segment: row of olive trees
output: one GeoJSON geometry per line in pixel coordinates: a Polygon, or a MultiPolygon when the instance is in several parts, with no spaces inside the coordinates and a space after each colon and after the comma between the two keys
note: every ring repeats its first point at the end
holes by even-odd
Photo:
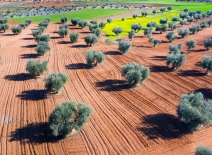
{"type": "Polygon", "coordinates": [[[17,26],[13,26],[11,29],[13,33],[13,34],[17,35],[21,33],[22,31],[22,29],[24,29],[31,24],[32,21],[29,19],[27,20],[26,21],[21,23],[17,26]]]}

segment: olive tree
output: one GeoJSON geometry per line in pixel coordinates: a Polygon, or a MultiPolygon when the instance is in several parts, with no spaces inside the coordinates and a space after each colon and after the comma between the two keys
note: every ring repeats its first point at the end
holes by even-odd
{"type": "Polygon", "coordinates": [[[178,30],[178,35],[179,35],[183,38],[189,35],[190,33],[189,29],[182,30],[184,29],[181,28],[179,29],[178,30]]]}
{"type": "Polygon", "coordinates": [[[68,19],[66,18],[68,17],[61,17],[61,20],[59,20],[63,23],[66,23],[68,19]]]}
{"type": "Polygon", "coordinates": [[[128,33],[128,38],[131,39],[135,36],[135,31],[133,29],[129,32],[128,33]]]}
{"type": "Polygon", "coordinates": [[[35,41],[38,42],[42,41],[47,42],[50,40],[50,36],[48,35],[38,35],[35,37],[35,41]]]}
{"type": "Polygon", "coordinates": [[[173,9],[172,6],[168,6],[167,8],[169,12],[170,11],[173,9]]]}
{"type": "Polygon", "coordinates": [[[78,32],[71,32],[70,35],[70,41],[74,43],[78,42],[79,34],[78,32]]]}
{"type": "Polygon", "coordinates": [[[99,52],[95,50],[90,50],[92,51],[88,51],[86,54],[86,61],[88,65],[92,67],[97,66],[98,62],[99,63],[101,64],[103,61],[104,63],[105,58],[105,54],[101,52],[99,52]]]}
{"type": "Polygon", "coordinates": [[[115,33],[116,37],[117,36],[123,32],[123,29],[120,27],[116,27],[114,28],[113,28],[112,32],[115,33]]]}
{"type": "Polygon", "coordinates": [[[9,25],[7,23],[5,24],[0,24],[0,31],[3,31],[4,32],[9,29],[9,25]]]}
{"type": "Polygon", "coordinates": [[[135,19],[139,16],[137,14],[133,14],[133,18],[135,19]]]}
{"type": "Polygon", "coordinates": [[[119,48],[118,48],[120,52],[122,52],[124,54],[128,52],[132,44],[130,41],[125,40],[121,40],[120,42],[119,40],[119,48]]]}
{"type": "Polygon", "coordinates": [[[48,61],[44,61],[42,62],[33,60],[30,60],[27,62],[26,69],[33,77],[35,77],[42,75],[45,71],[48,71],[48,61]]]}
{"type": "Polygon", "coordinates": [[[209,27],[212,25],[212,20],[208,20],[206,21],[209,27]]]}
{"type": "Polygon", "coordinates": [[[169,23],[168,24],[168,28],[170,28],[170,30],[175,30],[177,27],[177,25],[173,22],[169,23]]]}
{"type": "Polygon", "coordinates": [[[48,42],[43,41],[39,41],[37,45],[36,50],[38,54],[43,55],[48,51],[50,50],[50,45],[49,47],[48,42]]]}
{"type": "Polygon", "coordinates": [[[156,27],[156,22],[148,22],[147,25],[147,27],[156,27]]]}
{"type": "Polygon", "coordinates": [[[202,63],[201,61],[201,65],[204,69],[208,69],[206,71],[207,76],[208,75],[210,74],[209,71],[212,71],[212,57],[210,56],[203,56],[202,63]]]}
{"type": "Polygon", "coordinates": [[[178,44],[178,46],[176,46],[170,45],[169,50],[170,48],[170,52],[168,53],[166,65],[167,63],[168,67],[171,63],[172,65],[172,69],[175,70],[179,70],[185,62],[186,60],[186,55],[181,53],[180,50],[182,48],[181,45],[183,44],[178,44]]]}
{"type": "Polygon", "coordinates": [[[160,34],[162,34],[162,32],[166,32],[167,30],[167,26],[165,25],[160,26],[162,25],[156,25],[156,27],[155,31],[160,31],[160,34]]]}
{"type": "Polygon", "coordinates": [[[212,100],[205,100],[202,93],[198,92],[200,93],[193,94],[195,93],[185,94],[181,96],[181,101],[177,109],[177,114],[179,119],[183,121],[184,125],[185,124],[189,131],[193,132],[199,129],[204,125],[209,125],[211,124],[212,114],[212,100]]]}
{"type": "Polygon", "coordinates": [[[212,148],[210,148],[203,146],[200,145],[200,146],[196,148],[195,153],[195,155],[212,155],[212,148]]]}
{"type": "Polygon", "coordinates": [[[166,25],[168,23],[168,19],[160,19],[159,23],[162,25],[166,25]]]}
{"type": "Polygon", "coordinates": [[[112,21],[111,17],[110,19],[109,17],[107,20],[108,23],[111,23],[112,21]]]}
{"type": "Polygon", "coordinates": [[[177,39],[178,37],[175,35],[174,31],[170,31],[166,33],[166,37],[170,43],[171,41],[172,43],[172,41],[177,39]]]}
{"type": "Polygon", "coordinates": [[[210,38],[206,38],[204,41],[204,49],[205,47],[207,51],[208,50],[212,47],[212,39],[210,38]]]}
{"type": "Polygon", "coordinates": [[[55,91],[53,92],[58,93],[68,80],[68,76],[66,74],[60,73],[53,73],[51,74],[44,79],[45,83],[45,87],[47,90],[48,91],[55,91]]]}
{"type": "Polygon", "coordinates": [[[153,43],[153,47],[154,47],[160,43],[161,43],[161,40],[152,38],[150,38],[149,41],[151,43],[153,43]]]}
{"type": "MultiPolygon", "coordinates": [[[[152,36],[152,28],[150,27],[148,27],[144,29],[144,35],[146,36],[152,36]]],[[[148,37],[148,38],[149,38],[150,37],[148,37]]]]}
{"type": "Polygon", "coordinates": [[[80,20],[79,18],[73,18],[72,17],[71,22],[74,26],[78,25],[78,24],[80,20]]]}
{"type": "Polygon", "coordinates": [[[140,23],[138,24],[133,24],[131,25],[131,29],[133,29],[136,33],[142,29],[142,27],[140,23]]]}
{"type": "Polygon", "coordinates": [[[186,21],[184,20],[180,20],[179,23],[181,26],[182,27],[184,25],[186,25],[186,21]]]}
{"type": "Polygon", "coordinates": [[[102,29],[107,25],[102,21],[99,23],[99,27],[102,29]]]}
{"type": "Polygon", "coordinates": [[[131,87],[134,87],[139,85],[139,81],[140,82],[143,84],[145,80],[149,77],[150,73],[150,72],[149,68],[144,66],[141,63],[140,65],[134,62],[132,62],[130,63],[122,66],[122,77],[123,75],[126,79],[128,83],[131,87]]]}
{"type": "Polygon", "coordinates": [[[83,103],[78,103],[75,101],[66,101],[66,102],[59,104],[50,115],[49,117],[49,121],[50,129],[52,130],[52,134],[55,136],[65,137],[69,134],[75,130],[76,131],[80,131],[83,127],[86,122],[88,122],[89,119],[92,114],[93,111],[91,106],[88,106],[83,103]]]}
{"type": "Polygon", "coordinates": [[[98,37],[94,34],[92,35],[88,35],[84,37],[84,41],[85,41],[87,45],[91,46],[95,44],[97,41],[98,43],[98,37]]]}
{"type": "Polygon", "coordinates": [[[21,33],[22,29],[22,27],[20,26],[14,27],[14,25],[11,29],[13,33],[13,34],[17,35],[21,33]]]}
{"type": "Polygon", "coordinates": [[[207,27],[208,26],[207,21],[203,21],[200,23],[200,27],[203,29],[207,27]]]}
{"type": "Polygon", "coordinates": [[[188,40],[186,43],[187,49],[189,50],[189,54],[190,53],[192,49],[196,47],[196,40],[188,40]]]}
{"type": "Polygon", "coordinates": [[[67,36],[69,32],[68,28],[61,28],[62,29],[59,29],[58,33],[61,37],[65,38],[63,37],[67,36]]]}
{"type": "Polygon", "coordinates": [[[78,24],[82,29],[88,25],[87,21],[84,21],[82,20],[78,22],[78,24]]]}

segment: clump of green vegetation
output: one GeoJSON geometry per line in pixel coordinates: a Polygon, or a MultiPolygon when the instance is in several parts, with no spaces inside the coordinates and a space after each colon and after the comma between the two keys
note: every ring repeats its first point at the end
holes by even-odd
{"type": "Polygon", "coordinates": [[[124,54],[128,52],[132,44],[132,43],[126,40],[123,40],[119,41],[119,50],[124,54]]]}
{"type": "Polygon", "coordinates": [[[18,27],[12,27],[11,29],[13,33],[13,34],[17,35],[21,33],[22,29],[22,27],[20,26],[16,26],[18,27]]]}
{"type": "Polygon", "coordinates": [[[74,43],[78,42],[79,34],[78,32],[71,32],[70,35],[70,41],[74,43]]]}
{"type": "Polygon", "coordinates": [[[98,43],[98,38],[95,34],[93,35],[88,35],[84,37],[84,39],[87,45],[91,46],[95,44],[97,41],[98,43]]]}
{"type": "Polygon", "coordinates": [[[88,65],[92,67],[97,66],[98,63],[100,63],[100,64],[104,62],[105,58],[105,57],[104,53],[95,51],[96,50],[90,50],[92,51],[88,51],[86,54],[86,61],[88,65]]]}
{"type": "Polygon", "coordinates": [[[48,71],[48,61],[43,61],[43,62],[31,60],[27,62],[26,70],[34,77],[40,76],[41,75],[46,71],[48,71]]]}

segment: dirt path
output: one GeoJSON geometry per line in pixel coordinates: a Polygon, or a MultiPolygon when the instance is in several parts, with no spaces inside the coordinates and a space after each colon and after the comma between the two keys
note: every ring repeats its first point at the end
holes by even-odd
{"type": "Polygon", "coordinates": [[[0,91],[1,95],[0,122],[0,154],[6,155],[21,154],[53,154],[57,155],[66,154],[82,155],[91,154],[111,155],[112,154],[182,154],[192,154],[197,146],[201,144],[207,146],[211,146],[212,131],[210,126],[192,134],[186,134],[186,130],[176,117],[176,107],[179,103],[181,95],[190,92],[202,92],[206,97],[211,98],[212,87],[211,76],[204,76],[204,71],[199,64],[204,55],[212,55],[212,53],[204,50],[202,44],[205,37],[212,37],[210,33],[212,27],[208,28],[194,35],[173,42],[175,45],[180,42],[184,42],[183,52],[187,53],[184,41],[196,38],[198,45],[191,54],[187,54],[187,61],[180,71],[176,72],[170,72],[165,65],[165,57],[167,54],[169,44],[165,38],[165,34],[154,34],[153,36],[164,41],[155,48],[150,48],[151,45],[147,42],[147,38],[141,34],[136,36],[133,40],[133,46],[127,54],[123,55],[119,54],[117,45],[105,43],[106,37],[102,36],[99,42],[92,47],[86,47],[82,37],[90,32],[88,28],[82,29],[70,26],[70,30],[80,32],[80,37],[79,42],[73,44],[69,42],[69,38],[59,38],[57,32],[59,24],[50,24],[48,28],[44,33],[50,34],[51,38],[50,42],[51,50],[45,56],[37,57],[35,49],[36,43],[31,34],[31,29],[36,28],[37,24],[33,24],[22,31],[21,35],[13,36],[9,30],[0,36],[1,47],[0,52],[4,63],[0,66],[0,91]],[[50,135],[48,124],[48,117],[56,105],[67,100],[74,100],[92,105],[94,109],[94,113],[89,121],[78,135],[58,141],[50,135]],[[127,89],[124,80],[121,76],[121,66],[133,61],[143,64],[151,68],[151,75],[144,85],[133,89],[127,89]],[[59,71],[69,75],[69,79],[63,90],[61,95],[50,96],[44,97],[44,77],[50,73],[59,71]],[[31,59],[44,60],[49,60],[49,70],[43,77],[36,79],[31,79],[25,70],[26,62],[31,59]],[[86,69],[83,65],[85,62],[85,54],[90,48],[106,53],[106,61],[101,65],[92,69],[86,69]]]}

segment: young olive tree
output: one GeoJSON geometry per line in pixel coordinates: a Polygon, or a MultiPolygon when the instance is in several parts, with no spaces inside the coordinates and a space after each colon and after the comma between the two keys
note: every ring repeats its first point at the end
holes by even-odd
{"type": "Polygon", "coordinates": [[[169,11],[171,11],[173,9],[172,6],[168,6],[167,9],[169,11]]]}
{"type": "Polygon", "coordinates": [[[78,24],[80,20],[79,18],[73,18],[72,17],[71,22],[74,26],[78,25],[78,24]]]}
{"type": "Polygon", "coordinates": [[[0,32],[3,31],[4,32],[9,29],[9,25],[7,23],[5,24],[0,24],[0,32]]]}
{"type": "Polygon", "coordinates": [[[172,41],[177,39],[178,37],[175,35],[174,31],[170,31],[166,33],[166,37],[170,43],[171,41],[172,43],[172,41]]]}
{"type": "Polygon", "coordinates": [[[203,56],[202,63],[201,61],[201,65],[204,69],[208,69],[206,71],[206,75],[210,75],[209,71],[212,71],[212,57],[210,56],[203,56]]]}
{"type": "Polygon", "coordinates": [[[205,100],[202,93],[198,93],[194,94],[195,93],[189,93],[191,94],[186,94],[182,95],[180,104],[179,105],[177,109],[177,114],[179,119],[183,121],[183,123],[187,126],[188,130],[192,132],[197,130],[201,128],[203,125],[207,125],[211,124],[212,114],[212,100],[205,100]]]}
{"type": "Polygon", "coordinates": [[[49,117],[49,121],[50,129],[52,130],[52,134],[55,136],[65,137],[74,130],[79,131],[81,130],[86,122],[88,122],[89,119],[92,114],[93,111],[91,106],[88,106],[83,103],[78,103],[74,101],[66,101],[66,102],[59,104],[50,115],[49,117]]]}
{"type": "Polygon", "coordinates": [[[101,64],[103,61],[104,63],[105,58],[105,54],[101,52],[98,52],[94,50],[90,50],[92,51],[88,51],[86,54],[86,61],[88,65],[92,67],[97,66],[98,62],[99,63],[101,64]]]}
{"type": "Polygon", "coordinates": [[[49,47],[48,42],[43,41],[39,41],[41,42],[38,42],[36,49],[37,53],[41,55],[43,55],[48,51],[50,50],[50,45],[49,47]]]}
{"type": "Polygon", "coordinates": [[[92,35],[88,35],[84,37],[84,39],[87,45],[91,46],[95,44],[97,41],[98,43],[98,37],[94,34],[92,35]]]}
{"type": "Polygon", "coordinates": [[[147,25],[147,27],[156,27],[156,22],[148,22],[147,25]]]}
{"type": "Polygon", "coordinates": [[[132,40],[135,35],[135,31],[132,29],[128,34],[128,38],[132,40]]]}
{"type": "Polygon", "coordinates": [[[207,21],[203,21],[200,23],[200,27],[203,29],[207,27],[208,26],[207,21]]]}
{"type": "Polygon", "coordinates": [[[156,25],[156,27],[155,31],[160,31],[160,34],[162,34],[162,32],[166,32],[167,30],[167,26],[165,25],[160,26],[162,25],[156,25]]]}
{"type": "Polygon", "coordinates": [[[108,23],[111,23],[112,21],[111,17],[110,19],[109,17],[107,20],[108,23]]]}
{"type": "Polygon", "coordinates": [[[160,19],[159,23],[162,25],[166,25],[168,23],[168,19],[160,19]]]}
{"type": "Polygon", "coordinates": [[[48,71],[48,61],[43,61],[43,62],[31,60],[30,60],[27,62],[26,69],[33,77],[38,77],[36,76],[44,75],[42,74],[46,71],[48,71]]]}
{"type": "Polygon", "coordinates": [[[50,36],[48,35],[37,35],[35,39],[35,41],[39,43],[40,41],[49,42],[50,38],[50,36]]]}
{"type": "Polygon", "coordinates": [[[124,54],[128,52],[132,44],[132,43],[126,40],[122,40],[120,41],[119,42],[119,48],[118,48],[120,52],[122,52],[124,54]]]}
{"type": "Polygon", "coordinates": [[[68,18],[66,17],[61,17],[61,20],[60,20],[63,24],[67,22],[68,20],[68,18]]]}
{"type": "Polygon", "coordinates": [[[64,38],[65,37],[67,36],[69,32],[68,28],[60,28],[58,32],[59,35],[64,38]]]}
{"type": "Polygon", "coordinates": [[[68,80],[68,76],[66,74],[60,73],[53,73],[51,74],[44,79],[45,83],[45,87],[47,90],[48,91],[53,91],[57,93],[58,93],[68,80]]]}
{"type": "Polygon", "coordinates": [[[138,24],[133,24],[131,25],[131,29],[133,29],[136,33],[142,29],[142,27],[140,23],[138,24]]]}
{"type": "Polygon", "coordinates": [[[81,20],[81,22],[80,20],[78,24],[82,29],[88,25],[87,21],[86,21],[81,20]]]}
{"type": "MultiPolygon", "coordinates": [[[[148,27],[144,29],[144,35],[146,36],[152,36],[152,28],[150,27],[148,27]]],[[[149,38],[150,37],[148,37],[148,38],[149,38]]]]}
{"type": "Polygon", "coordinates": [[[189,29],[182,30],[184,29],[181,28],[179,29],[178,30],[178,35],[179,35],[183,38],[187,36],[189,36],[190,32],[189,29]]]}
{"type": "Polygon", "coordinates": [[[212,148],[209,148],[204,146],[201,146],[197,147],[195,151],[195,155],[212,155],[212,148]]]}
{"type": "Polygon", "coordinates": [[[177,27],[177,25],[173,22],[169,23],[168,24],[168,28],[172,31],[176,29],[177,27]]]}
{"type": "Polygon", "coordinates": [[[126,79],[129,85],[132,87],[138,86],[140,81],[143,83],[141,84],[143,84],[145,80],[149,77],[150,73],[150,72],[149,68],[142,65],[143,64],[138,65],[137,63],[133,62],[130,63],[126,65],[122,66],[122,77],[123,75],[126,79]]]}
{"type": "Polygon", "coordinates": [[[99,28],[103,29],[106,25],[103,21],[99,23],[99,28]]]}
{"type": "Polygon", "coordinates": [[[210,38],[206,38],[204,41],[204,49],[205,47],[207,51],[208,50],[212,47],[212,39],[210,38]]]}
{"type": "Polygon", "coordinates": [[[116,37],[117,36],[123,32],[123,29],[120,27],[116,27],[114,28],[113,28],[112,32],[115,33],[116,37]]]}
{"type": "Polygon", "coordinates": [[[192,49],[196,47],[196,40],[188,40],[186,43],[187,49],[190,51],[187,53],[190,53],[192,49]]]}
{"type": "Polygon", "coordinates": [[[70,35],[70,41],[74,43],[78,42],[79,34],[78,32],[71,32],[70,35]]]}
{"type": "Polygon", "coordinates": [[[153,47],[154,47],[160,43],[161,43],[161,40],[152,38],[150,38],[149,41],[151,43],[153,43],[153,47]]]}
{"type": "Polygon", "coordinates": [[[13,34],[17,35],[21,33],[22,29],[22,27],[20,26],[16,26],[18,27],[12,27],[11,29],[13,33],[13,34]]]}

